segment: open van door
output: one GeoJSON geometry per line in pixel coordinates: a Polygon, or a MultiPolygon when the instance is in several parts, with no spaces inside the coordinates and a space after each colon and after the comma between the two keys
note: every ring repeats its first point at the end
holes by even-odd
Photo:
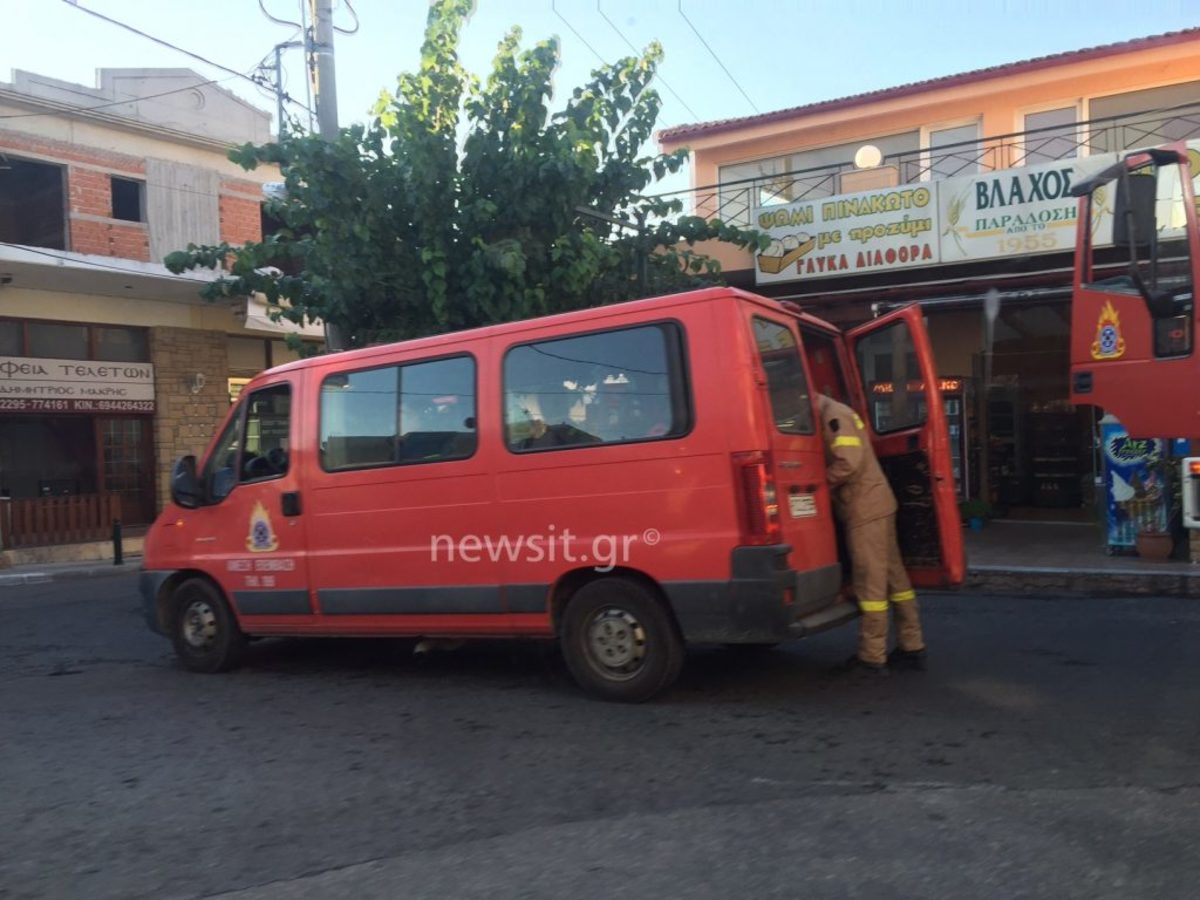
{"type": "Polygon", "coordinates": [[[846,335],[851,362],[876,454],[898,500],[897,529],[900,550],[915,585],[944,587],[960,585],[965,579],[965,555],[954,481],[949,436],[933,354],[918,305],[914,304],[849,331],[846,335]]]}

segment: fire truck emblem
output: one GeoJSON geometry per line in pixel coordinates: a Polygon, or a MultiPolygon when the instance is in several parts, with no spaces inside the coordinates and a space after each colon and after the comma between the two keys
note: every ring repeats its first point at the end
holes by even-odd
{"type": "Polygon", "coordinates": [[[278,549],[278,541],[273,529],[266,509],[260,501],[256,503],[251,513],[246,548],[252,552],[269,552],[278,549]]]}
{"type": "Polygon", "coordinates": [[[1110,301],[1107,301],[1101,310],[1097,328],[1096,339],[1091,345],[1091,354],[1094,360],[1107,360],[1120,358],[1125,353],[1125,342],[1121,334],[1118,314],[1110,301]]]}

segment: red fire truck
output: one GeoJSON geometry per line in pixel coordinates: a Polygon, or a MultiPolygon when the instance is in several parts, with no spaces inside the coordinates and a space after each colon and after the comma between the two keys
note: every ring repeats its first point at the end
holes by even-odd
{"type": "Polygon", "coordinates": [[[1076,403],[1097,405],[1114,414],[1133,437],[1179,437],[1200,439],[1200,366],[1194,345],[1200,308],[1195,301],[1195,287],[1200,278],[1200,239],[1193,179],[1200,174],[1200,150],[1181,142],[1150,150],[1131,152],[1112,165],[1073,186],[1072,192],[1080,198],[1072,312],[1071,357],[1071,400],[1076,403]],[[1111,214],[1112,242],[1099,237],[1107,216],[1111,214]]]}

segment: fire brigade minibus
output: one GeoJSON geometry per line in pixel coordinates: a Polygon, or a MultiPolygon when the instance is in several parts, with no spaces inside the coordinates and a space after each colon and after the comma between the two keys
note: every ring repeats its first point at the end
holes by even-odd
{"type": "Polygon", "coordinates": [[[252,636],[522,637],[558,640],[570,671],[582,687],[603,698],[640,702],[664,690],[677,678],[689,643],[770,645],[853,621],[858,609],[841,591],[843,581],[816,401],[819,392],[849,403],[862,415],[900,502],[897,530],[915,584],[947,586],[962,582],[964,563],[946,425],[931,352],[918,307],[909,307],[845,333],[793,307],[734,289],[714,288],[316,357],[268,370],[247,384],[202,458],[183,457],[172,472],[172,500],[146,535],[141,588],[148,625],[171,640],[185,668],[211,673],[235,666],[252,636]]]}

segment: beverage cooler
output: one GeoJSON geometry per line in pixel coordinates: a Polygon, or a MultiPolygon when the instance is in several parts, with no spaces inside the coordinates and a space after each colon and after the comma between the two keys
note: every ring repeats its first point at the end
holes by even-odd
{"type": "MultiPolygon", "coordinates": [[[[938,383],[946,415],[956,491],[959,500],[970,496],[972,476],[968,462],[968,419],[971,401],[969,394],[972,384],[971,379],[960,377],[940,377],[938,383]]],[[[879,429],[887,430],[892,407],[889,397],[894,391],[892,382],[877,382],[872,387],[873,419],[879,429]]],[[[913,381],[908,387],[910,392],[916,394],[918,415],[923,421],[926,411],[922,384],[913,381]]]]}

